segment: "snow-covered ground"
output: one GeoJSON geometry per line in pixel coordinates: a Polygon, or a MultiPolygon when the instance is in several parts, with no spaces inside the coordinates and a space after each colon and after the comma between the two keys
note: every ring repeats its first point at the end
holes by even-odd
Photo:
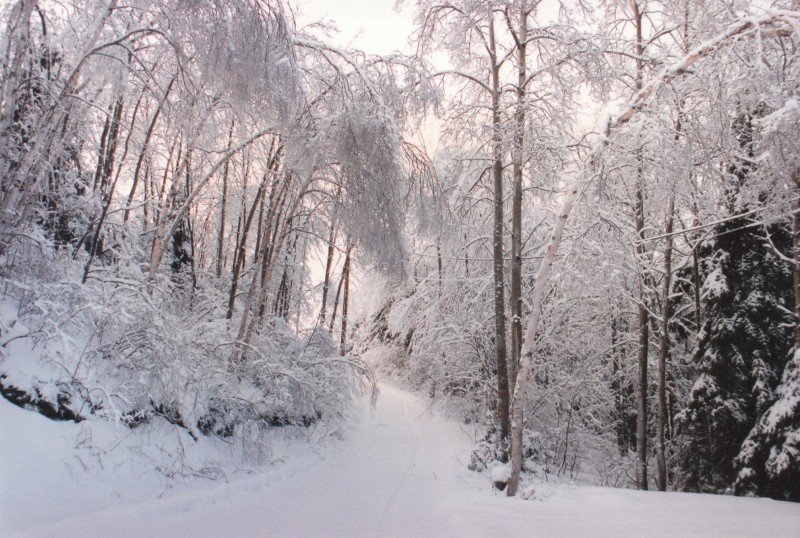
{"type": "MultiPolygon", "coordinates": [[[[375,412],[371,412],[366,400],[359,402],[351,427],[341,435],[344,440],[312,445],[296,442],[275,448],[275,454],[292,451],[292,456],[244,474],[209,465],[206,474],[227,475],[227,479],[187,478],[166,489],[161,474],[144,472],[143,461],[177,463],[163,447],[151,454],[140,452],[133,462],[114,455],[113,441],[117,435],[121,447],[127,442],[122,425],[93,426],[91,438],[86,425],[53,422],[0,400],[0,536],[296,536],[400,536],[409,537],[477,536],[739,536],[800,537],[800,505],[759,499],[568,486],[539,486],[535,500],[510,499],[492,489],[488,476],[466,470],[472,440],[462,427],[431,412],[415,396],[383,384],[375,412]]],[[[206,455],[192,452],[189,438],[176,433],[175,446],[183,446],[196,467],[206,455]]]]}

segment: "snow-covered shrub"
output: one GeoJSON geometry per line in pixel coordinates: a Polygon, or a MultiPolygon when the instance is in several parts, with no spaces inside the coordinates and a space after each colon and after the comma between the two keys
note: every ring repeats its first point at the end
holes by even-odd
{"type": "Polygon", "coordinates": [[[241,439],[248,436],[253,443],[271,428],[290,426],[308,427],[322,421],[338,421],[354,393],[375,388],[372,370],[358,358],[341,356],[326,332],[317,332],[306,339],[298,337],[281,318],[268,318],[252,340],[245,360],[234,359],[235,333],[225,315],[226,297],[208,279],[200,279],[195,289],[171,275],[148,280],[132,257],[125,256],[113,266],[98,267],[84,285],[81,281],[82,264],[61,250],[18,244],[3,267],[2,343],[0,364],[3,392],[7,398],[18,392],[18,404],[41,411],[49,405],[55,418],[80,420],[92,417],[116,421],[135,429],[158,418],[185,429],[196,441],[204,435],[241,439]]]}

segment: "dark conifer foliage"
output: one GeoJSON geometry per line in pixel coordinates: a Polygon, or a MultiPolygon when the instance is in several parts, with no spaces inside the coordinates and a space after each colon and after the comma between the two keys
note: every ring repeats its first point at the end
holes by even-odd
{"type": "MultiPolygon", "coordinates": [[[[760,228],[752,226],[752,222],[736,220],[719,226],[716,242],[716,267],[705,282],[707,316],[694,358],[698,376],[681,419],[682,445],[681,465],[686,489],[705,492],[722,491],[731,486],[735,477],[734,462],[740,447],[758,418],[774,399],[774,392],[791,346],[792,320],[789,313],[793,307],[791,270],[773,250],[760,228]]],[[[789,250],[790,240],[788,231],[784,227],[774,226],[770,230],[773,243],[785,253],[789,250]]]]}
{"type": "Polygon", "coordinates": [[[800,353],[795,352],[794,357],[786,366],[781,383],[776,392],[778,397],[775,402],[763,415],[744,443],[736,461],[738,472],[735,488],[736,494],[752,494],[771,497],[776,499],[800,502],[800,353]]]}

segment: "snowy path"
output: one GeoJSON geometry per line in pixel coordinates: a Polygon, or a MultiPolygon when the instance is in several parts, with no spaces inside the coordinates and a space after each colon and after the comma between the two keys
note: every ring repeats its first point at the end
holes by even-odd
{"type": "Polygon", "coordinates": [[[556,487],[545,501],[524,501],[493,493],[486,477],[465,470],[471,442],[459,425],[431,415],[414,395],[384,385],[375,412],[370,414],[364,401],[359,421],[344,442],[317,455],[310,452],[258,475],[146,501],[83,515],[13,535],[26,536],[224,536],[447,537],[522,535],[529,536],[800,536],[800,505],[766,500],[682,494],[662,494],[588,487],[556,487]]]}

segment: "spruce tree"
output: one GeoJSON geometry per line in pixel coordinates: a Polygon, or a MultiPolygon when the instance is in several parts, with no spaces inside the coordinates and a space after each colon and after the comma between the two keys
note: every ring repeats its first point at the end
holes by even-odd
{"type": "MultiPolygon", "coordinates": [[[[704,320],[693,359],[696,376],[686,407],[679,417],[679,464],[683,488],[690,491],[722,492],[732,488],[736,475],[735,460],[743,443],[759,418],[775,400],[775,392],[791,349],[794,320],[792,314],[794,304],[791,267],[783,259],[791,253],[791,236],[786,224],[776,224],[765,228],[750,216],[726,221],[716,227],[709,272],[703,286],[704,320]]],[[[740,202],[741,189],[751,172],[750,158],[736,160],[730,169],[731,183],[728,192],[729,211],[734,215],[745,213],[748,207],[740,202]]],[[[742,115],[733,126],[743,153],[752,157],[753,128],[751,115],[742,115]]]]}
{"type": "Polygon", "coordinates": [[[738,472],[735,487],[736,494],[752,494],[771,497],[776,499],[800,502],[800,351],[795,351],[792,360],[787,363],[781,384],[776,391],[777,399],[762,416],[743,444],[736,461],[738,472]]]}

